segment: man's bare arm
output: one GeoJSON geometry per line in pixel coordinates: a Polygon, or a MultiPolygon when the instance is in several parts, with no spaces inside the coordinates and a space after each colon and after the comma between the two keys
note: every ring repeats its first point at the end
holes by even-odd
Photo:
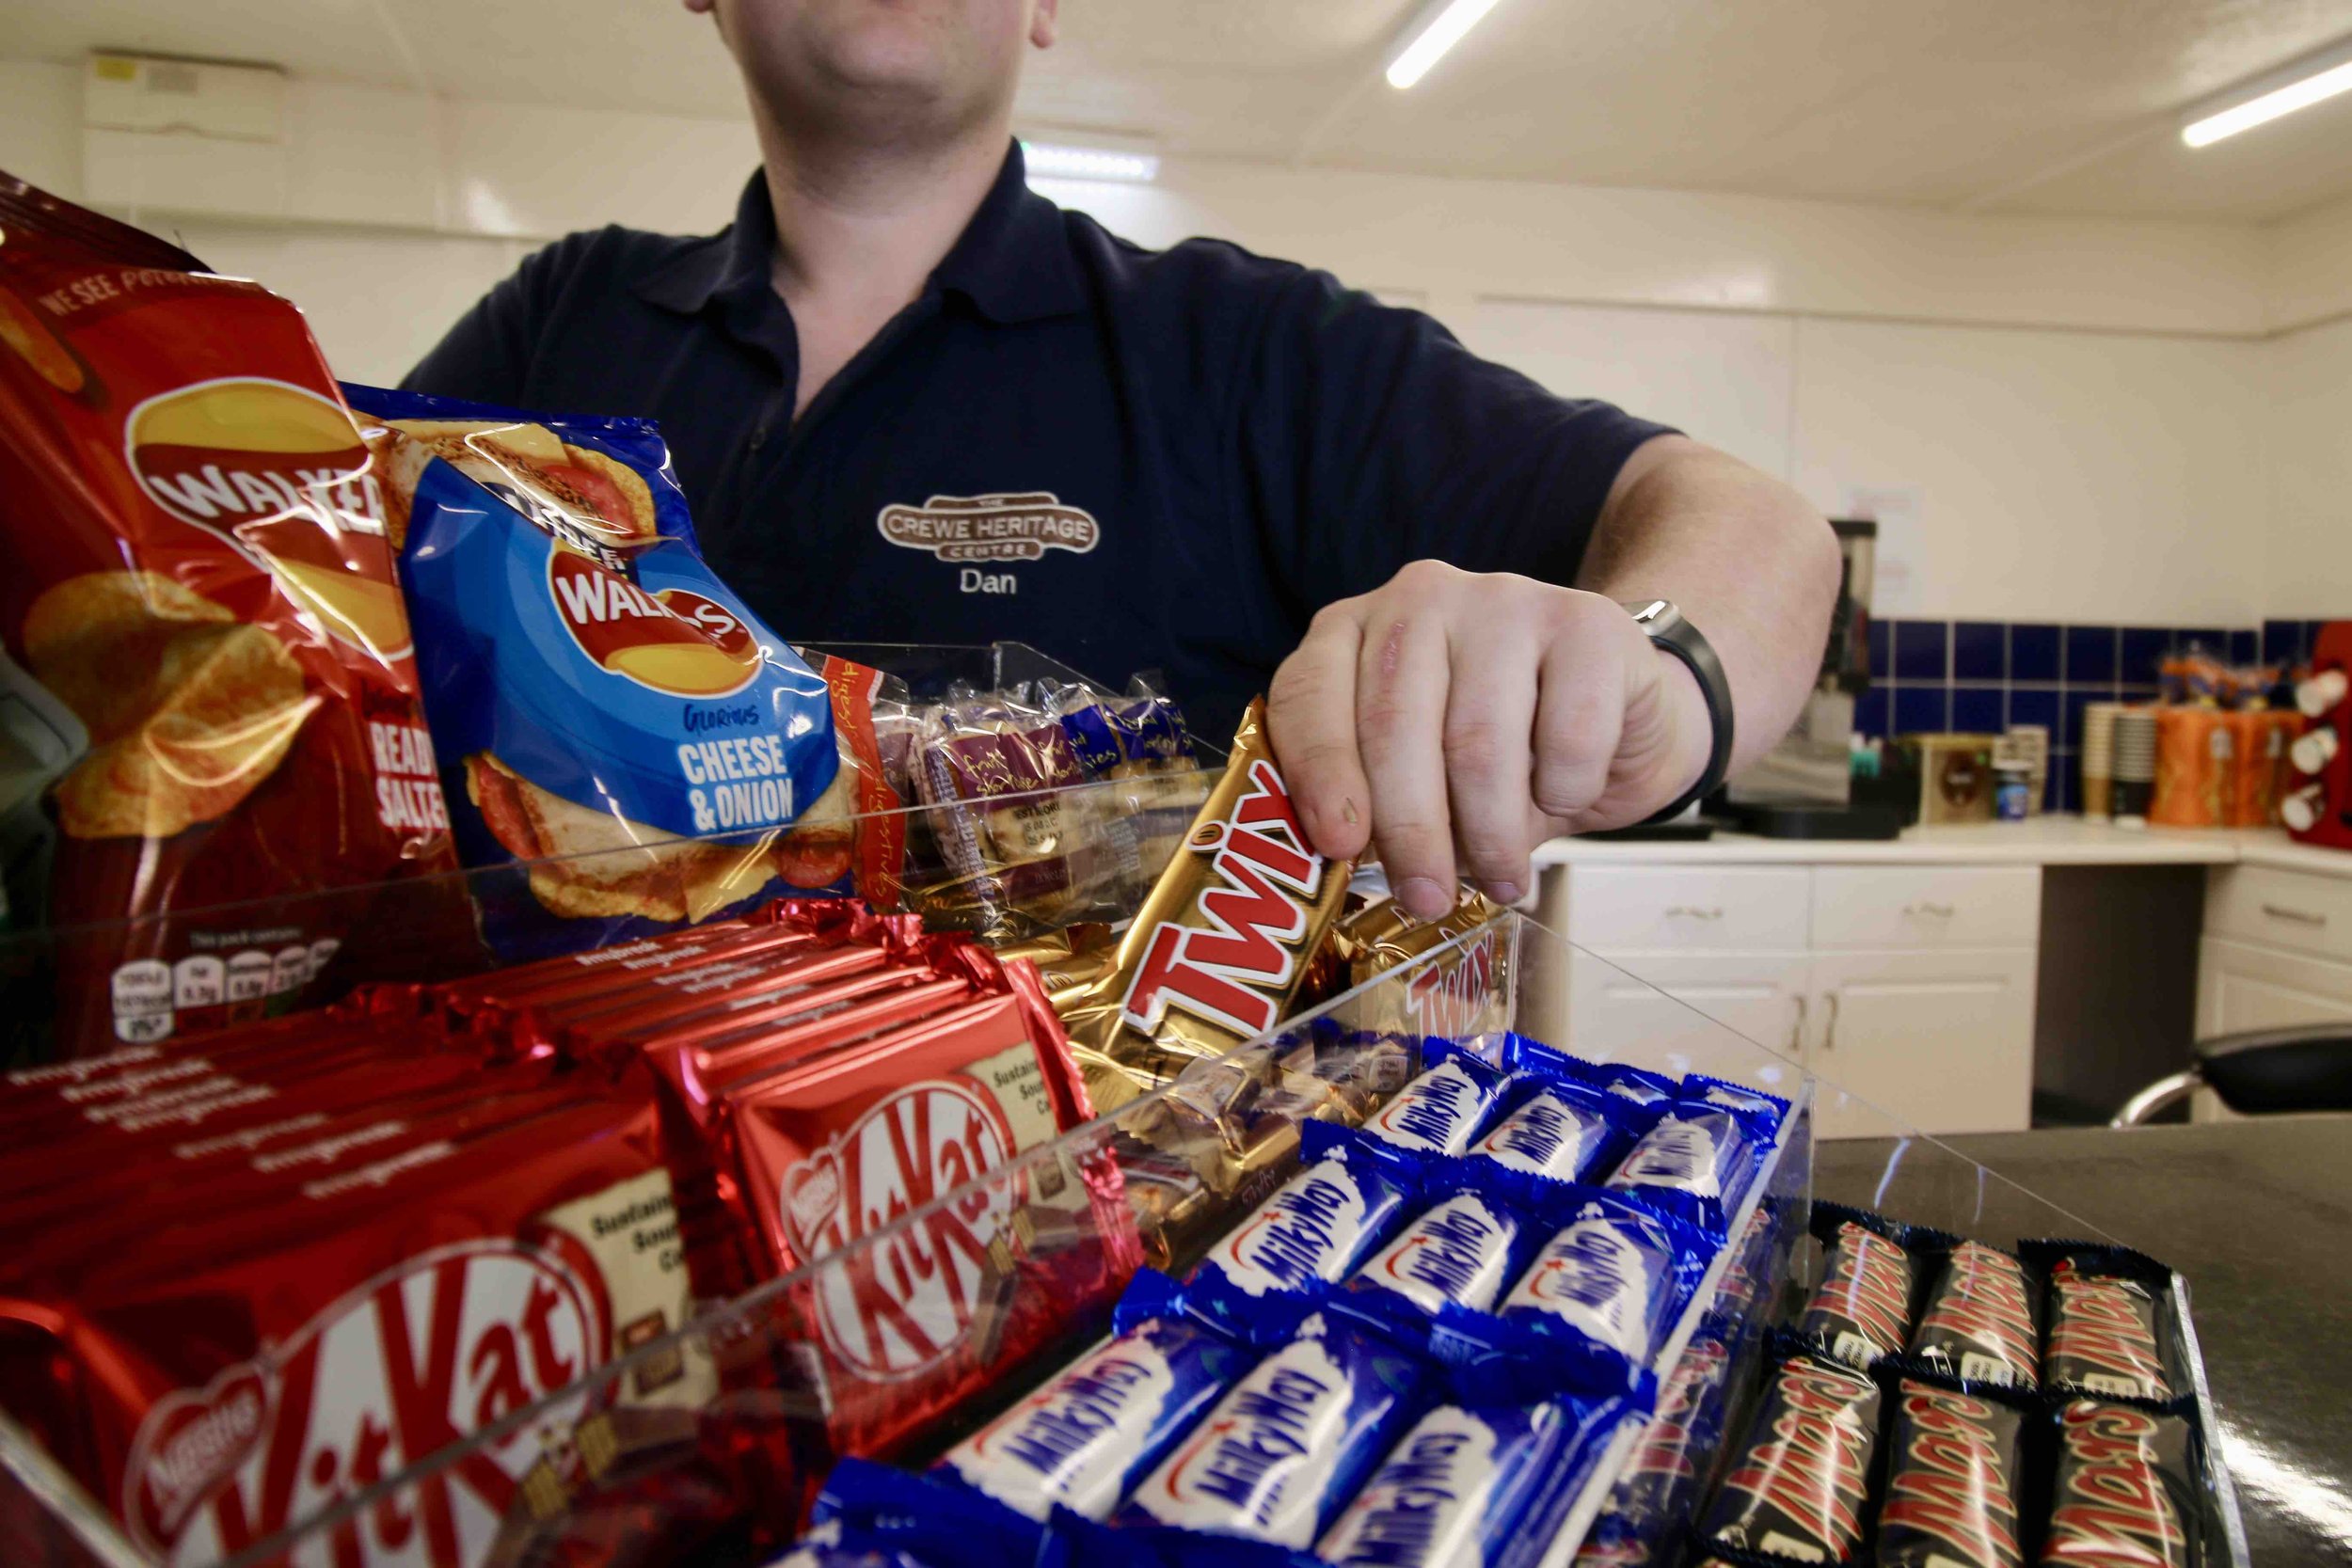
{"type": "Polygon", "coordinates": [[[1509,574],[1470,574],[1430,560],[1411,562],[1376,592],[1326,607],[1273,683],[1268,723],[1310,835],[1323,852],[1343,857],[1376,850],[1405,908],[1426,916],[1450,907],[1458,874],[1512,901],[1530,885],[1530,850],[1546,836],[1636,823],[1674,800],[1701,776],[1712,738],[1698,685],[1677,659],[1655,650],[1617,600],[1672,598],[1718,651],[1735,698],[1735,767],[1772,745],[1793,719],[1817,673],[1840,570],[1833,533],[1789,487],[1697,442],[1661,436],[1637,448],[1611,489],[1575,589],[1509,574]]]}
{"type": "Polygon", "coordinates": [[[1756,759],[1788,730],[1817,679],[1841,573],[1836,538],[1820,514],[1792,488],[1735,458],[1686,437],[1664,436],[1640,446],[1619,472],[1596,529],[1575,587],[1618,601],[1669,597],[1706,636],[1725,669],[1736,708],[1733,771],[1756,759]]]}

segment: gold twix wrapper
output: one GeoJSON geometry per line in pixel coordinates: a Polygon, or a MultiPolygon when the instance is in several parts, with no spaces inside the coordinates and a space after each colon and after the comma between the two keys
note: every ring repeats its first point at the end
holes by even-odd
{"type": "Polygon", "coordinates": [[[1343,919],[1332,932],[1332,947],[1348,964],[1348,985],[1358,986],[1411,964],[1420,966],[1395,982],[1379,986],[1342,1007],[1343,1022],[1354,1028],[1456,1038],[1510,1028],[1512,967],[1516,955],[1518,924],[1502,918],[1508,911],[1475,891],[1465,891],[1457,908],[1434,921],[1418,921],[1390,901],[1374,904],[1343,919]],[[1427,956],[1467,935],[1467,940],[1422,963],[1427,956]]]}
{"type": "Polygon", "coordinates": [[[1099,1111],[1111,1109],[1172,1079],[1193,1059],[1222,1054],[1280,1022],[1306,972],[1307,961],[1336,918],[1348,885],[1351,864],[1316,854],[1304,833],[1264,734],[1263,701],[1259,698],[1246,711],[1226,768],[1123,939],[1109,973],[1057,1005],[1099,1111]]]}

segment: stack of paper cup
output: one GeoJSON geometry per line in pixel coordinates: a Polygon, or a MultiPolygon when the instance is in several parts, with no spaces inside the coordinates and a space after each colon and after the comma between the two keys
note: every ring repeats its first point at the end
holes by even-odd
{"type": "Polygon", "coordinates": [[[2113,703],[2088,704],[2084,711],[2080,760],[2082,786],[2081,809],[2086,817],[2104,818],[2112,816],[2112,792],[2115,719],[2123,709],[2123,705],[2113,703]]]}
{"type": "MultiPolygon", "coordinates": [[[[2113,714],[2112,722],[2111,813],[2120,824],[2144,824],[2153,793],[2157,752],[2157,719],[2153,709],[2125,707],[2113,714]]],[[[2086,735],[2089,729],[2090,715],[2094,708],[2086,710],[2086,735]]]]}

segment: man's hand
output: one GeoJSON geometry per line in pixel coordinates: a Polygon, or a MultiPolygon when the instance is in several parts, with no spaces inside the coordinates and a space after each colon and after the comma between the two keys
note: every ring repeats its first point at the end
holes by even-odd
{"type": "Polygon", "coordinates": [[[1500,902],[1516,902],[1531,886],[1530,851],[1549,836],[1629,825],[1661,809],[1697,780],[1708,760],[1711,732],[1698,684],[1678,659],[1657,650],[1630,615],[1613,599],[1510,574],[1472,574],[1426,559],[1409,563],[1376,592],[1328,605],[1273,679],[1269,701],[1269,733],[1308,833],[1322,853],[1346,859],[1375,849],[1405,911],[1432,919],[1454,905],[1458,872],[1500,902]]]}

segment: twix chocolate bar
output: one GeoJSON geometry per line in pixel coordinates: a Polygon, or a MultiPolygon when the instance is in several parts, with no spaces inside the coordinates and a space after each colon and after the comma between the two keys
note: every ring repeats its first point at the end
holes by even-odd
{"type": "Polygon", "coordinates": [[[1339,913],[1352,867],[1317,853],[1307,838],[1266,738],[1262,698],[1248,708],[1220,779],[1120,942],[1110,971],[1073,995],[1057,1000],[1098,1111],[1108,1111],[1172,1079],[1193,1059],[1219,1055],[1275,1026],[1286,1015],[1313,952],[1339,913]]]}

